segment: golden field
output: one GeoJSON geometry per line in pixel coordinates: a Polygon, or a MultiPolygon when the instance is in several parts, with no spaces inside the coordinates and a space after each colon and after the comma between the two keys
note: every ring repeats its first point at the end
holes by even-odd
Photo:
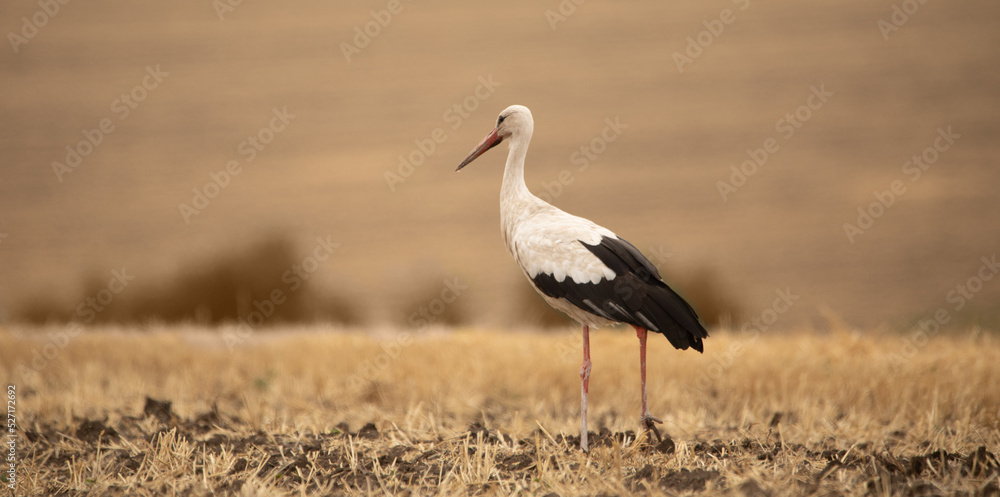
{"type": "Polygon", "coordinates": [[[588,455],[574,447],[579,425],[579,334],[575,329],[546,333],[430,328],[417,333],[392,330],[329,330],[317,326],[254,334],[226,344],[235,329],[157,328],[141,333],[125,328],[87,329],[60,346],[65,327],[0,331],[0,374],[15,386],[18,429],[16,495],[666,495],[689,494],[776,495],[997,495],[1000,432],[1000,345],[995,334],[976,329],[948,335],[849,331],[751,334],[717,329],[706,343],[706,354],[682,353],[651,337],[649,377],[651,412],[662,417],[669,442],[651,445],[635,439],[639,402],[637,344],[633,332],[603,330],[593,334],[590,422],[596,442],[588,455]],[[35,352],[52,358],[31,363],[35,352]]]}

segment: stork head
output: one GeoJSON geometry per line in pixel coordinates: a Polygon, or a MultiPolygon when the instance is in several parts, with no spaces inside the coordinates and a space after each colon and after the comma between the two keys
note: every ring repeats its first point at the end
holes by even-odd
{"type": "Polygon", "coordinates": [[[501,112],[498,116],[496,126],[462,162],[455,171],[460,170],[488,150],[494,147],[506,139],[525,137],[530,138],[533,128],[533,119],[530,111],[527,107],[520,105],[512,105],[501,112]]]}

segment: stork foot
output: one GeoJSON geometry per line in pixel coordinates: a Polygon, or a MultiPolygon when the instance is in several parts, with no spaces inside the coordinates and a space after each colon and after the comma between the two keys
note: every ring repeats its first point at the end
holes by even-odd
{"type": "Polygon", "coordinates": [[[662,435],[656,426],[656,424],[663,424],[662,420],[653,416],[647,412],[640,419],[640,425],[643,426],[647,433],[647,439],[649,431],[656,435],[657,444],[663,441],[662,435]]]}

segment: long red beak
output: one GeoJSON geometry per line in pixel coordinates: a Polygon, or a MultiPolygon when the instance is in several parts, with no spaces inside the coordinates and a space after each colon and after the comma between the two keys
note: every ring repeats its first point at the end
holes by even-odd
{"type": "Polygon", "coordinates": [[[498,135],[498,129],[493,129],[482,141],[462,162],[457,168],[456,171],[460,170],[484,153],[490,149],[501,143],[503,138],[498,135]]]}

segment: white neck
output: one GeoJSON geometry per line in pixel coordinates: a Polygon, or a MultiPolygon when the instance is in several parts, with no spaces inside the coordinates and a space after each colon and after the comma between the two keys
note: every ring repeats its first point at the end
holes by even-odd
{"type": "Polygon", "coordinates": [[[520,223],[542,210],[553,208],[528,190],[524,178],[524,163],[531,136],[530,127],[524,132],[515,134],[511,137],[510,148],[505,168],[503,182],[501,190],[501,226],[508,249],[513,254],[511,243],[513,239],[513,232],[520,223]]]}
{"type": "Polygon", "coordinates": [[[506,163],[501,193],[501,203],[522,200],[526,197],[534,197],[527,188],[524,178],[524,163],[531,136],[530,131],[527,135],[521,134],[511,137],[509,153],[506,163]]]}

